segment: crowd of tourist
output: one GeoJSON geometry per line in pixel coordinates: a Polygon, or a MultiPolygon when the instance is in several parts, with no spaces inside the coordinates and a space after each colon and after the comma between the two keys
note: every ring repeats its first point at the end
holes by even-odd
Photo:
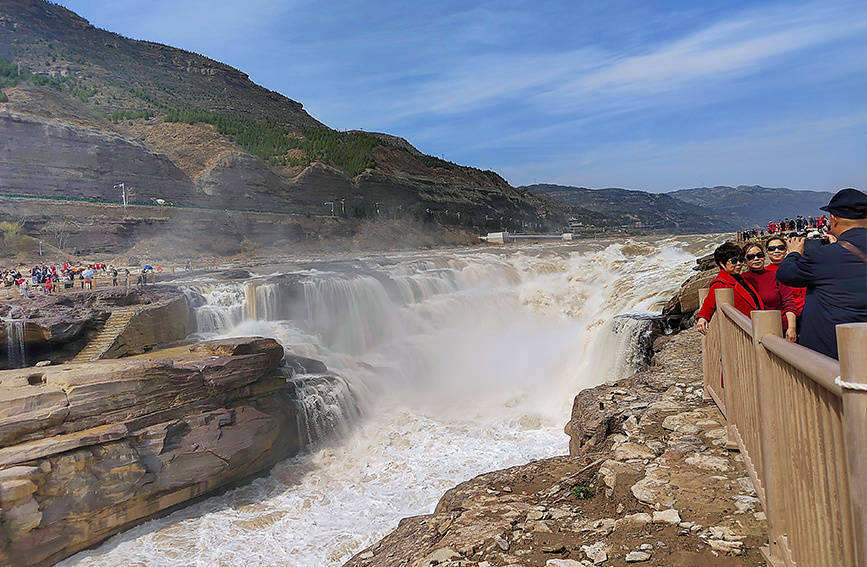
{"type": "MultiPolygon", "coordinates": [[[[16,288],[20,297],[26,298],[33,297],[36,293],[49,294],[57,292],[61,288],[68,290],[76,289],[76,283],[79,289],[93,289],[94,278],[111,279],[111,285],[115,287],[128,282],[131,274],[127,267],[118,268],[112,265],[103,263],[81,264],[63,263],[65,264],[38,264],[28,269],[11,268],[7,269],[0,268],[0,284],[5,292],[6,299],[12,299],[12,289],[16,288]]],[[[154,269],[150,266],[144,266],[137,275],[135,284],[144,286],[148,281],[148,276],[154,269]]]]}
{"type": "Polygon", "coordinates": [[[770,222],[766,239],[759,235],[741,235],[748,243],[743,246],[728,241],[714,250],[714,261],[721,270],[710,284],[710,292],[696,315],[696,328],[703,334],[708,333],[708,324],[716,309],[715,289],[733,288],[734,307],[748,316],[752,310],[770,309],[781,311],[783,330],[787,339],[833,358],[837,358],[836,324],[867,322],[867,194],[855,189],[845,189],[838,192],[822,210],[828,211],[829,217],[786,219],[772,229],[770,222]],[[793,231],[784,237],[781,232],[793,231]]]}
{"type": "Polygon", "coordinates": [[[827,233],[831,221],[827,215],[815,216],[808,216],[798,215],[795,219],[785,218],[778,221],[770,220],[765,228],[760,227],[757,225],[753,228],[741,231],[741,238],[746,241],[751,240],[762,239],[771,235],[778,235],[782,236],[791,235],[805,235],[820,236],[827,233]]]}

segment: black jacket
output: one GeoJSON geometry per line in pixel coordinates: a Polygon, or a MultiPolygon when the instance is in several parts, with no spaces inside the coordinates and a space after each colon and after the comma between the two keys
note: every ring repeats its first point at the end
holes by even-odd
{"type": "MultiPolygon", "coordinates": [[[[779,266],[776,276],[779,282],[790,286],[807,288],[798,343],[833,358],[838,358],[838,352],[835,326],[842,323],[867,322],[867,263],[835,242],[819,248],[813,253],[802,255],[795,252],[788,255],[779,266]]],[[[863,252],[867,253],[867,228],[853,228],[844,232],[839,238],[853,244],[863,252]]]]}

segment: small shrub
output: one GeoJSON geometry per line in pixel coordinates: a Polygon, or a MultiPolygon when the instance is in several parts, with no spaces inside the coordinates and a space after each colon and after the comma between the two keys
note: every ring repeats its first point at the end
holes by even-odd
{"type": "Polygon", "coordinates": [[[7,221],[2,221],[0,224],[0,232],[2,235],[4,240],[8,240],[12,239],[16,237],[20,234],[21,224],[17,222],[7,221]]]}
{"type": "Polygon", "coordinates": [[[595,496],[595,490],[592,486],[586,485],[579,485],[574,487],[572,491],[572,496],[576,499],[584,500],[585,499],[589,499],[595,496]]]}

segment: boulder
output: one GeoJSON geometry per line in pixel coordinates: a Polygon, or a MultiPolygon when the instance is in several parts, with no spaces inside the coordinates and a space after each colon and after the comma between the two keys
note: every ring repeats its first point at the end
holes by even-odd
{"type": "Polygon", "coordinates": [[[223,341],[202,345],[180,359],[118,359],[40,368],[37,381],[33,369],[0,371],[0,501],[4,518],[0,540],[0,565],[48,565],[179,504],[263,472],[277,462],[299,452],[303,443],[298,421],[296,393],[279,370],[284,349],[272,339],[252,338],[223,341]]]}
{"type": "Polygon", "coordinates": [[[699,308],[698,297],[699,290],[703,288],[708,288],[711,282],[720,270],[712,268],[694,275],[681,285],[681,287],[674,297],[669,300],[663,309],[663,315],[674,315],[687,316],[691,314],[699,308]]]}

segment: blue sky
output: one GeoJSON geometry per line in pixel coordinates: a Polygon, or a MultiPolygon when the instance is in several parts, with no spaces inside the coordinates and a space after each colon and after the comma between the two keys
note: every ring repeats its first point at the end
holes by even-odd
{"type": "Polygon", "coordinates": [[[95,25],[137,39],[146,39],[194,51],[244,70],[256,82],[300,102],[316,118],[334,128],[382,131],[405,137],[420,150],[459,163],[497,171],[514,185],[542,182],[591,187],[623,187],[657,192],[697,186],[752,184],[830,191],[849,186],[867,189],[867,2],[658,2],[610,0],[606,2],[548,1],[442,2],[263,0],[230,1],[220,0],[60,0],[95,25]]]}

